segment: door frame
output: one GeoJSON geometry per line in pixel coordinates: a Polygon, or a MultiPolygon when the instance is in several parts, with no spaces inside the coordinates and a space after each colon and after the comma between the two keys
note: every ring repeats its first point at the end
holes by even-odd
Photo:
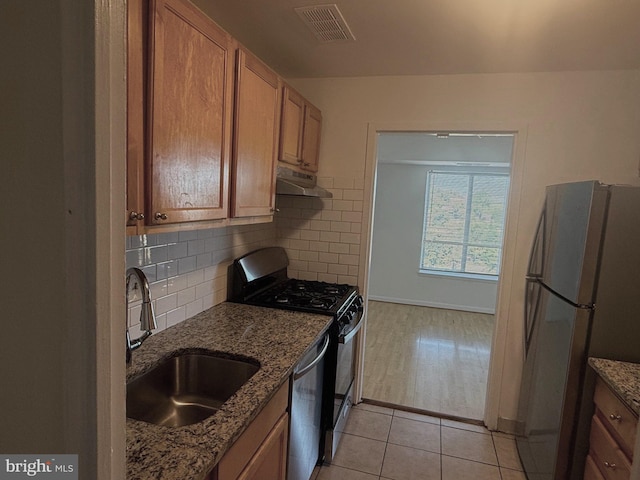
{"type": "MultiPolygon", "coordinates": [[[[497,430],[500,417],[500,401],[503,389],[502,367],[507,357],[507,331],[509,327],[508,311],[512,302],[516,243],[525,158],[525,152],[528,126],[524,123],[512,122],[445,122],[441,123],[425,122],[409,123],[369,123],[367,127],[363,213],[363,238],[360,256],[360,266],[358,284],[363,286],[364,301],[368,303],[368,288],[372,235],[377,164],[377,145],[378,133],[389,132],[431,132],[509,134],[514,134],[511,169],[511,175],[500,277],[498,283],[498,292],[496,302],[496,317],[492,341],[485,406],[484,423],[490,430],[497,430]]],[[[367,320],[365,315],[365,324],[357,344],[357,372],[355,386],[355,398],[357,403],[362,400],[362,384],[364,376],[364,360],[367,320]]]]}

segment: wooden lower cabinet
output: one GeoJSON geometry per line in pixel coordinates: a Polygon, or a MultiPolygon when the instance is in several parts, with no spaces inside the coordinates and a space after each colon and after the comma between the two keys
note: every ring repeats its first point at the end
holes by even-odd
{"type": "Polygon", "coordinates": [[[288,432],[289,417],[287,411],[288,407],[289,385],[288,380],[279,389],[275,395],[227,452],[209,476],[209,480],[286,480],[288,432]]]}
{"type": "Polygon", "coordinates": [[[638,418],[615,394],[602,380],[598,377],[594,395],[595,411],[591,425],[589,454],[586,460],[584,478],[586,480],[629,480],[631,475],[631,466],[633,458],[633,451],[638,418]]]}
{"type": "Polygon", "coordinates": [[[287,456],[288,420],[288,414],[285,413],[280,419],[249,463],[245,468],[238,478],[238,480],[261,480],[266,479],[285,480],[286,476],[287,456]]]}

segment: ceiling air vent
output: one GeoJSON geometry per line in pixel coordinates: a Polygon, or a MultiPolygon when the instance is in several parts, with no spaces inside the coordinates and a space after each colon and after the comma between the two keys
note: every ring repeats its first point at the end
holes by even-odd
{"type": "Polygon", "coordinates": [[[336,4],[320,5],[293,8],[320,41],[325,43],[329,42],[355,40],[355,37],[346,23],[336,4]]]}

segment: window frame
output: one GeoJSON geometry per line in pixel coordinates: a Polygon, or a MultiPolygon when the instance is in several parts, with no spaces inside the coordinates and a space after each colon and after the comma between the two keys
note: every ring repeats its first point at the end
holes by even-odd
{"type": "MultiPolygon", "coordinates": [[[[422,225],[422,236],[420,245],[418,274],[422,275],[470,279],[493,282],[498,281],[502,265],[502,258],[507,216],[508,204],[511,182],[510,163],[503,166],[469,167],[471,166],[441,167],[428,170],[425,183],[424,202],[424,211],[422,225]],[[425,244],[427,229],[427,218],[430,204],[429,199],[433,174],[450,174],[465,175],[471,177],[485,176],[502,177],[507,177],[509,183],[504,198],[504,217],[503,232],[499,247],[500,253],[500,260],[498,264],[498,272],[494,274],[424,268],[425,244]]],[[[465,211],[464,242],[437,242],[443,244],[462,245],[461,265],[465,264],[464,257],[468,247],[481,247],[487,245],[475,244],[470,244],[468,240],[469,233],[471,205],[473,200],[472,195],[468,195],[465,211]]],[[[489,248],[495,248],[492,244],[489,248]]]]}

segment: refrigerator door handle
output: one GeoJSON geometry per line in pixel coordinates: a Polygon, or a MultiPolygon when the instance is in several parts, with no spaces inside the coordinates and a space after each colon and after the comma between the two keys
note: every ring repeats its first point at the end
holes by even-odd
{"type": "Polygon", "coordinates": [[[546,242],[547,228],[546,224],[547,208],[545,204],[541,213],[536,230],[533,244],[531,250],[528,267],[527,278],[542,278],[544,273],[544,266],[546,259],[547,247],[546,242]]]}
{"type": "Polygon", "coordinates": [[[545,289],[555,296],[561,299],[569,304],[575,308],[579,309],[590,310],[595,310],[596,307],[594,303],[586,304],[576,303],[552,289],[540,280],[536,281],[545,289]]]}
{"type": "Polygon", "coordinates": [[[524,333],[523,337],[524,343],[524,355],[526,360],[528,354],[531,342],[532,336],[537,320],[541,294],[541,289],[536,278],[527,276],[524,315],[524,333]]]}

